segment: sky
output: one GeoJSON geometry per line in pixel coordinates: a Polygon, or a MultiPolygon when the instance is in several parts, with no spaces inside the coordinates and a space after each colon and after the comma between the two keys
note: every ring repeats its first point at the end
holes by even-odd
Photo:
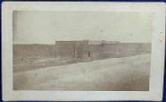
{"type": "Polygon", "coordinates": [[[108,12],[84,11],[86,12],[80,11],[82,12],[74,11],[58,11],[60,12],[54,11],[14,11],[13,16],[13,38],[14,44],[53,44],[58,40],[88,40],[86,39],[93,40],[106,40],[110,41],[131,42],[151,42],[152,26],[152,14],[143,12],[108,12]]]}

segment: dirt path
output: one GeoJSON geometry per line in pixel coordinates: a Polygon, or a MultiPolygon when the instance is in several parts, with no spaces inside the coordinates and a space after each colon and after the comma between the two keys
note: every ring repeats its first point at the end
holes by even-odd
{"type": "Polygon", "coordinates": [[[143,55],[139,55],[130,57],[116,58],[112,58],[103,60],[99,60],[90,62],[79,63],[61,66],[51,67],[28,71],[24,72],[20,72],[14,73],[14,89],[29,90],[97,90],[148,90],[149,82],[150,60],[150,54],[145,54],[143,55]]]}

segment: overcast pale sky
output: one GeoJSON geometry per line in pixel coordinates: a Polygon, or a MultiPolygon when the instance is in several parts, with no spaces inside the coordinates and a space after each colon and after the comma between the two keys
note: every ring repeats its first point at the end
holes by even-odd
{"type": "Polygon", "coordinates": [[[14,43],[21,44],[54,44],[56,39],[57,40],[82,40],[86,39],[93,40],[107,40],[112,41],[133,42],[151,42],[152,24],[152,14],[148,13],[124,12],[69,12],[65,11],[63,12],[45,11],[15,11],[13,15],[14,25],[14,43]]]}

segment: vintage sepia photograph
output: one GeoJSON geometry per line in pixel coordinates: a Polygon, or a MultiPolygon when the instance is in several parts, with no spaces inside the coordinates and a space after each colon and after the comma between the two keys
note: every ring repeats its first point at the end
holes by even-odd
{"type": "Polygon", "coordinates": [[[130,100],[130,98],[136,100],[142,99],[149,100],[160,100],[162,96],[162,90],[164,62],[165,23],[165,11],[163,3],[106,3],[73,3],[67,3],[63,2],[59,3],[48,3],[44,4],[41,2],[39,3],[5,3],[3,10],[3,19],[5,20],[3,24],[4,34],[4,47],[3,54],[9,56],[4,58],[4,73],[3,77],[4,89],[4,97],[8,97],[5,99],[24,100],[28,100],[32,99],[37,100],[81,100],[118,100],[121,96],[120,100],[130,100]],[[19,93],[23,95],[18,97],[19,93]],[[7,88],[7,83],[10,88],[7,88]],[[6,64],[8,60],[9,65],[6,64]],[[47,5],[44,7],[41,5],[47,5]],[[52,99],[53,96],[56,99],[52,99]]]}
{"type": "Polygon", "coordinates": [[[127,91],[134,91],[149,90],[149,79],[150,65],[152,25],[151,26],[152,18],[152,13],[123,12],[71,12],[37,11],[14,11],[13,14],[13,86],[15,90],[83,90],[106,91],[116,90],[127,91]]]}

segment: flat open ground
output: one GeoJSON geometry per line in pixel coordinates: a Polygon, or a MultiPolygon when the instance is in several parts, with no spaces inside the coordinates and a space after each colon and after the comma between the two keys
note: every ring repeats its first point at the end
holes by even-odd
{"type": "Polygon", "coordinates": [[[118,90],[122,91],[126,90],[129,91],[148,90],[149,88],[149,83],[150,61],[150,54],[141,54],[143,55],[138,55],[129,57],[117,58],[112,58],[87,62],[74,63],[72,64],[60,66],[56,66],[41,68],[33,70],[21,71],[14,72],[14,89],[23,90],[75,90],[82,91],[80,90],[86,91],[84,90],[103,91],[118,90]]]}

